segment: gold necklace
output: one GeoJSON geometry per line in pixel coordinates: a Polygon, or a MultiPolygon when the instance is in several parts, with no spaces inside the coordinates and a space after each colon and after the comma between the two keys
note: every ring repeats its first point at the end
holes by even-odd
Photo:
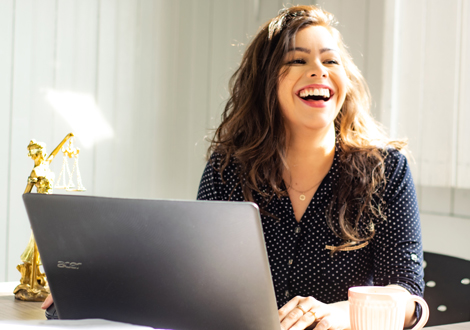
{"type": "Polygon", "coordinates": [[[313,186],[309,189],[304,191],[300,191],[296,189],[291,186],[288,187],[288,189],[291,189],[299,193],[300,193],[299,199],[302,201],[304,201],[306,198],[305,193],[309,192],[310,191],[320,184],[324,180],[322,179],[313,186]]]}

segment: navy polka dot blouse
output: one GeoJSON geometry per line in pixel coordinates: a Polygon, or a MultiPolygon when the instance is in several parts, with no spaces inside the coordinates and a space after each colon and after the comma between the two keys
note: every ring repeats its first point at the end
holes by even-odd
{"type": "MultiPolygon", "coordinates": [[[[326,222],[325,215],[332,197],[332,190],[339,177],[339,149],[337,148],[332,166],[313,197],[300,222],[296,221],[289,196],[274,197],[267,206],[260,204],[262,200],[259,194],[253,193],[256,202],[271,214],[275,215],[278,219],[265,215],[261,216],[266,245],[277,302],[279,308],[296,296],[311,296],[325,303],[347,300],[348,288],[354,286],[399,284],[415,295],[423,296],[424,287],[422,261],[422,247],[419,214],[414,185],[406,158],[396,150],[390,150],[385,160],[388,181],[384,196],[387,220],[375,224],[376,236],[365,246],[358,245],[351,250],[338,252],[332,257],[328,246],[339,246],[343,241],[332,233],[326,222]]],[[[198,200],[221,200],[244,201],[238,175],[238,165],[233,162],[224,170],[224,185],[219,174],[209,161],[201,179],[198,195],[198,200]]],[[[221,155],[214,153],[210,158],[217,169],[222,159],[221,155]]]]}

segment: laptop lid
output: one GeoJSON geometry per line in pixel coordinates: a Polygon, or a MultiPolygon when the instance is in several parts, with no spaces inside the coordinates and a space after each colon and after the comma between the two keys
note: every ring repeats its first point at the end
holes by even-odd
{"type": "Polygon", "coordinates": [[[267,330],[280,329],[275,298],[265,246],[259,211],[254,203],[128,199],[65,195],[24,194],[23,198],[35,237],[59,317],[65,319],[100,318],[161,328],[178,330],[245,329],[267,330]]]}

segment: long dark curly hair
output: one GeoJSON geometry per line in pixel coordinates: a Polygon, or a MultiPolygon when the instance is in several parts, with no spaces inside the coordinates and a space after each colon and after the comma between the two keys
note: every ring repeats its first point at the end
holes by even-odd
{"type": "Polygon", "coordinates": [[[279,78],[285,73],[283,69],[284,59],[298,31],[309,26],[324,26],[337,41],[345,71],[349,79],[346,98],[342,107],[334,122],[340,149],[340,180],[326,215],[327,223],[333,231],[343,242],[334,252],[354,244],[372,239],[375,233],[373,219],[385,219],[382,203],[382,197],[386,182],[384,167],[387,146],[400,150],[407,145],[405,141],[392,140],[388,138],[381,127],[370,115],[370,94],[366,83],[343,43],[340,33],[334,26],[337,24],[332,14],[314,6],[296,6],[281,10],[279,15],[263,25],[244,53],[240,66],[230,80],[229,87],[231,94],[222,115],[222,121],[215,133],[208,151],[208,156],[215,151],[223,156],[221,166],[217,169],[221,174],[233,158],[240,166],[240,182],[245,200],[254,201],[253,192],[257,192],[266,199],[286,195],[286,191],[282,189],[283,171],[287,167],[286,156],[287,150],[285,125],[277,95],[279,78]],[[263,185],[270,187],[266,192],[259,188],[263,185]]]}

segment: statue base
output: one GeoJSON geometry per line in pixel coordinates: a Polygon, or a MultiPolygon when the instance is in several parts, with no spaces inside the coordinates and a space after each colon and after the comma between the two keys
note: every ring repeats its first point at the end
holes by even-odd
{"type": "Polygon", "coordinates": [[[49,287],[46,279],[45,274],[40,271],[38,264],[34,265],[28,262],[24,262],[23,264],[17,266],[17,268],[21,274],[20,284],[15,288],[13,292],[16,299],[25,301],[43,302],[50,293],[49,287]],[[34,285],[31,288],[31,283],[34,285]],[[33,277],[36,280],[32,280],[33,277]]]}
{"type": "Polygon", "coordinates": [[[43,302],[50,293],[49,289],[38,284],[37,288],[35,289],[31,289],[29,285],[25,284],[21,284],[17,286],[13,292],[15,294],[15,298],[19,300],[26,301],[39,302],[43,302]]]}

